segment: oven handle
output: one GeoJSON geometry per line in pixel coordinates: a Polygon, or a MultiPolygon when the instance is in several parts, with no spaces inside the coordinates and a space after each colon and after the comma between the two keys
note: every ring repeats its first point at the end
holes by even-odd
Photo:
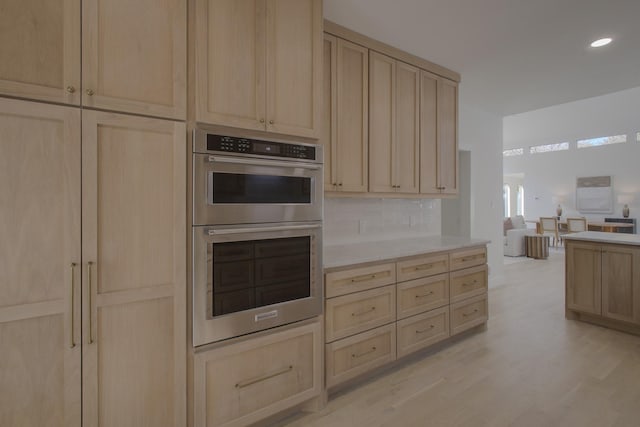
{"type": "Polygon", "coordinates": [[[286,162],[282,162],[270,160],[253,159],[235,158],[208,156],[208,162],[213,163],[228,163],[246,165],[268,166],[275,167],[297,168],[301,168],[313,170],[320,170],[322,166],[318,165],[300,163],[286,162]]]}
{"type": "Polygon", "coordinates": [[[249,228],[235,229],[227,229],[217,230],[211,229],[206,232],[210,236],[249,233],[261,232],[280,231],[298,230],[307,229],[317,229],[321,228],[321,225],[297,225],[295,226],[286,226],[264,227],[249,228]]]}

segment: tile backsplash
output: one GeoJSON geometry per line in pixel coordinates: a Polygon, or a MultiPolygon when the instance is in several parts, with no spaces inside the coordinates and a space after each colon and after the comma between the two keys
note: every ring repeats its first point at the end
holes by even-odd
{"type": "Polygon", "coordinates": [[[416,236],[441,235],[441,201],[437,199],[366,199],[344,198],[325,198],[324,203],[324,244],[328,245],[352,242],[373,241],[416,236]]]}

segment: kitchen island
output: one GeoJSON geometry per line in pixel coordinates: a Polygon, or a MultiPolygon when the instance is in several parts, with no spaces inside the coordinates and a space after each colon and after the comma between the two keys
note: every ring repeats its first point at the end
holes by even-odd
{"type": "Polygon", "coordinates": [[[325,381],[328,389],[347,384],[379,367],[386,366],[408,355],[444,342],[452,337],[485,324],[488,318],[488,276],[486,240],[441,236],[422,237],[324,246],[325,302],[325,381]]]}
{"type": "Polygon", "coordinates": [[[640,235],[587,231],[563,236],[566,243],[565,315],[567,319],[581,320],[640,335],[640,235]]]}

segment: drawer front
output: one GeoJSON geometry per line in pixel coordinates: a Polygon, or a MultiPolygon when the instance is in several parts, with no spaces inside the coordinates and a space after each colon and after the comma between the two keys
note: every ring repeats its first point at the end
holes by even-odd
{"type": "Polygon", "coordinates": [[[447,273],[430,277],[413,280],[397,284],[397,318],[401,319],[444,306],[449,304],[449,276],[447,273]]]}
{"type": "Polygon", "coordinates": [[[449,307],[447,306],[421,314],[397,322],[397,350],[398,358],[434,344],[449,337],[449,307]]]}
{"type": "Polygon", "coordinates": [[[467,298],[483,294],[487,292],[488,273],[488,269],[486,265],[457,271],[450,274],[450,287],[451,303],[458,302],[467,298]]]}
{"type": "Polygon", "coordinates": [[[325,276],[326,297],[329,298],[370,289],[392,284],[396,282],[396,269],[394,263],[386,263],[377,265],[334,272],[327,273],[325,276]]]}
{"type": "Polygon", "coordinates": [[[398,282],[401,282],[443,273],[449,271],[449,258],[448,254],[437,254],[433,255],[428,255],[397,262],[397,274],[398,282]]]}
{"type": "Polygon", "coordinates": [[[454,335],[481,324],[487,321],[488,317],[488,304],[487,293],[479,296],[471,298],[455,304],[452,304],[450,309],[451,313],[450,318],[451,335],[454,335]]]}
{"type": "Polygon", "coordinates": [[[208,427],[219,426],[235,426],[246,425],[317,396],[321,391],[321,353],[322,349],[320,321],[312,324],[266,335],[216,349],[196,354],[194,358],[194,377],[195,425],[208,427]]]}
{"type": "Polygon", "coordinates": [[[469,249],[452,252],[449,259],[450,269],[452,271],[458,270],[475,266],[486,264],[487,260],[486,247],[478,247],[469,249]]]}
{"type": "Polygon", "coordinates": [[[396,359],[396,328],[394,323],[361,334],[331,343],[326,345],[326,386],[330,387],[344,381],[355,377],[379,366],[383,365],[396,359]]]}
{"type": "Polygon", "coordinates": [[[326,302],[326,312],[325,316],[326,324],[326,341],[329,342],[365,331],[392,322],[396,321],[396,303],[395,298],[396,294],[395,285],[384,287],[329,299],[326,302]]]}

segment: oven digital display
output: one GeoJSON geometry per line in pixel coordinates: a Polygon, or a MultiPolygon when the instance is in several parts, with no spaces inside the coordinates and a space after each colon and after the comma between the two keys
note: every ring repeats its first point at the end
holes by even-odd
{"type": "Polygon", "coordinates": [[[280,145],[257,142],[254,141],[252,145],[253,150],[252,151],[256,154],[267,154],[276,155],[280,154],[280,145]]]}

